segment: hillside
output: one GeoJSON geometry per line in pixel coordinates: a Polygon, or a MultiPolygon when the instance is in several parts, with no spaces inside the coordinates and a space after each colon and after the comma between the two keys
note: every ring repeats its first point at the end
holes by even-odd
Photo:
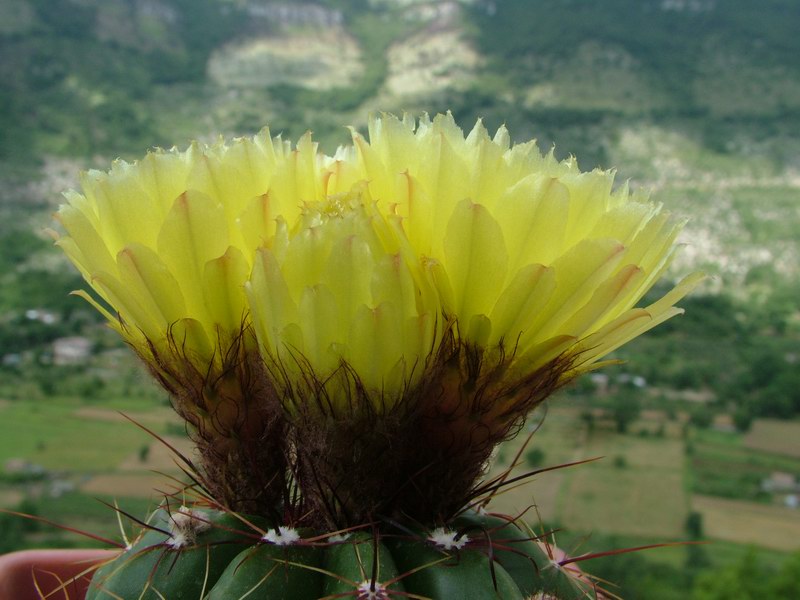
{"type": "MultiPolygon", "coordinates": [[[[266,121],[295,130],[307,126],[308,114],[285,114],[294,97],[301,96],[305,108],[323,109],[310,123],[328,134],[342,112],[361,114],[361,107],[453,107],[468,120],[475,114],[509,122],[521,140],[535,133],[553,137],[557,130],[577,124],[589,129],[607,119],[704,122],[697,134],[704,145],[717,150],[732,149],[743,140],[728,139],[731,131],[759,139],[779,133],[797,138],[800,109],[799,8],[790,0],[771,0],[756,4],[742,0],[607,0],[603,2],[488,0],[469,2],[379,1],[269,2],[265,0],[0,0],[2,138],[0,156],[10,159],[32,158],[47,152],[73,155],[130,152],[130,148],[213,131],[240,132],[266,121]],[[196,117],[210,105],[215,109],[203,119],[196,117]]],[[[589,160],[608,159],[602,147],[590,149],[589,160]]]]}
{"type": "MultiPolygon", "coordinates": [[[[778,570],[796,544],[800,512],[786,504],[789,493],[764,490],[764,482],[800,479],[800,115],[800,4],[792,0],[347,0],[0,0],[0,417],[0,508],[27,502],[50,518],[89,525],[109,535],[106,506],[89,507],[88,497],[120,495],[131,512],[143,514],[154,479],[148,469],[169,470],[172,461],[150,438],[121,421],[116,409],[131,413],[178,445],[185,434],[135,361],[83,302],[67,294],[82,283],[43,231],[63,189],[75,186],[79,169],[106,166],[115,157],[135,159],[151,146],[185,146],[191,139],[250,134],[265,126],[294,140],[310,128],[327,152],[349,138],[344,123],[363,128],[368,111],[452,111],[463,128],[482,117],[491,130],[505,122],[516,142],[536,138],[544,151],[576,156],[583,168],[617,168],[619,181],[646,188],[687,224],[670,278],[699,267],[712,275],[703,290],[681,303],[688,311],[617,353],[628,363],[586,378],[560,398],[524,458],[529,468],[603,455],[607,460],[535,480],[536,500],[545,523],[570,528],[560,542],[589,550],[700,537],[715,539],[711,550],[679,547],[599,561],[596,573],[622,583],[623,596],[678,600],[699,589],[702,574],[734,568],[754,543],[764,561],[759,578],[778,570]],[[88,341],[90,349],[76,363],[60,364],[59,348],[88,341]],[[83,448],[88,437],[110,447],[100,461],[83,448]],[[67,489],[51,497],[51,485],[67,489]]],[[[19,528],[0,518],[0,551],[24,543],[65,545],[73,538],[19,528]]],[[[524,487],[504,499],[509,510],[522,510],[532,502],[524,487]]],[[[517,446],[502,448],[497,464],[508,464],[517,446]]]]}
{"type": "MultiPolygon", "coordinates": [[[[343,124],[363,125],[368,110],[452,111],[465,127],[481,116],[490,128],[506,123],[516,140],[537,139],[544,150],[554,144],[558,155],[576,154],[583,167],[619,168],[620,177],[654,190],[676,212],[690,218],[681,268],[697,265],[723,277],[715,283],[742,292],[749,280],[798,281],[798,195],[800,188],[800,62],[800,8],[791,0],[767,0],[756,5],[745,0],[606,0],[602,2],[501,0],[325,0],[314,3],[259,0],[0,0],[0,176],[8,189],[19,189],[18,181],[65,171],[66,159],[102,165],[115,156],[137,157],[145,147],[183,145],[191,139],[251,133],[265,125],[294,139],[310,128],[328,152],[347,138],[343,124]]],[[[40,187],[52,194],[60,188],[46,181],[40,187]]]]}

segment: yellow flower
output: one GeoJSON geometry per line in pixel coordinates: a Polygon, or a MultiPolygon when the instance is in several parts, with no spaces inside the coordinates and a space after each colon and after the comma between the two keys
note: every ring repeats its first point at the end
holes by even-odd
{"type": "MultiPolygon", "coordinates": [[[[448,515],[462,506],[496,444],[513,435],[531,409],[579,374],[602,365],[599,361],[627,341],[683,311],[673,306],[703,278],[703,274],[691,274],[660,299],[644,308],[635,306],[668,269],[676,249],[675,240],[682,226],[657,204],[623,186],[615,190],[611,171],[580,172],[574,159],[558,162],[552,153],[542,156],[533,142],[513,146],[504,126],[491,139],[480,120],[466,137],[449,114],[419,120],[382,115],[369,120],[369,141],[353,131],[353,145],[360,174],[379,210],[396,223],[436,288],[445,327],[419,384],[406,390],[403,404],[413,416],[397,426],[392,444],[350,449],[348,440],[359,436],[350,430],[337,438],[336,431],[325,431],[326,448],[314,448],[315,461],[327,462],[333,474],[328,481],[349,511],[355,497],[385,513],[396,507],[420,519],[448,515]],[[378,490],[369,490],[364,477],[351,476],[351,486],[336,465],[358,463],[356,456],[381,455],[381,463],[361,460],[363,469],[384,471],[378,490]],[[381,504],[380,494],[392,489],[393,507],[381,504]],[[341,456],[330,448],[342,448],[341,456]]],[[[305,439],[320,435],[312,425],[305,439]]],[[[381,424],[369,424],[381,435],[381,424]]]]}
{"type": "Polygon", "coordinates": [[[630,339],[681,311],[673,306],[702,276],[693,274],[662,299],[645,308],[633,308],[670,265],[679,227],[662,208],[624,186],[614,192],[612,172],[581,173],[573,159],[558,163],[550,153],[542,157],[533,143],[511,146],[504,126],[491,138],[479,121],[466,138],[448,114],[419,121],[385,115],[370,119],[370,142],[353,132],[354,147],[340,149],[333,158],[319,154],[307,135],[295,150],[264,132],[257,137],[212,146],[192,145],[187,152],[156,151],[134,165],[117,161],[109,173],[89,172],[82,177],[84,195],[72,191],[57,215],[69,235],[58,241],[101,298],[119,313],[118,318],[99,306],[114,327],[143,354],[176,339],[185,355],[200,364],[221,360],[218,343],[237,336],[252,313],[260,317],[259,333],[265,351],[277,357],[299,352],[322,377],[345,359],[375,389],[399,390],[404,378],[388,374],[399,363],[418,364],[431,349],[431,329],[425,331],[420,344],[404,339],[418,328],[413,319],[436,320],[439,302],[444,318],[457,323],[458,338],[480,348],[514,348],[514,372],[531,372],[563,353],[581,354],[574,368],[581,371],[630,339]],[[397,327],[395,333],[359,334],[369,311],[374,327],[397,327]],[[438,298],[420,297],[429,277],[435,284],[438,298]],[[392,256],[400,269],[394,279],[387,275],[392,256]],[[384,345],[377,354],[371,346],[378,338],[384,345]],[[363,357],[379,355],[379,366],[363,357]],[[392,287],[405,286],[399,297],[392,287]]]}
{"type": "Polygon", "coordinates": [[[108,173],[89,172],[82,178],[83,194],[71,192],[57,215],[68,235],[58,241],[101,299],[84,294],[146,361],[198,433],[209,473],[229,478],[221,493],[235,504],[284,479],[282,462],[270,470],[258,466],[285,450],[294,462],[293,474],[312,508],[332,511],[331,522],[401,512],[427,521],[462,506],[493,447],[514,432],[531,409],[557,389],[634,337],[681,312],[675,305],[703,276],[694,273],[648,307],[636,305],[669,268],[681,224],[642,194],[613,186],[613,172],[580,172],[574,159],[560,162],[531,143],[513,145],[504,126],[491,138],[480,120],[466,137],[448,114],[420,119],[379,115],[369,121],[369,141],[353,130],[353,144],[326,157],[306,134],[295,147],[264,132],[253,138],[212,145],[193,144],[186,152],[152,152],[138,164],[116,163],[108,173]],[[258,490],[242,489],[243,469],[267,473],[258,490]],[[248,442],[261,448],[242,459],[248,442]]]}
{"type": "Polygon", "coordinates": [[[292,220],[301,212],[296,198],[313,190],[318,170],[316,146],[306,137],[295,151],[265,130],[255,138],[211,145],[193,144],[186,152],[156,150],[134,165],[117,161],[108,173],[92,171],[81,176],[83,193],[71,192],[56,216],[68,234],[57,241],[101,299],[78,292],[94,305],[144,360],[160,383],[169,391],[177,411],[188,421],[205,465],[206,485],[222,501],[245,510],[273,509],[282,492],[274,483],[284,479],[283,428],[278,397],[270,389],[252,332],[244,285],[250,276],[257,249],[274,236],[276,214],[292,220]]]}
{"type": "MultiPolygon", "coordinates": [[[[325,200],[306,203],[300,218],[291,231],[283,218],[278,217],[276,235],[268,244],[258,250],[251,280],[247,285],[249,305],[265,355],[279,361],[294,382],[303,381],[303,370],[308,366],[320,379],[338,371],[345,362],[366,389],[385,392],[385,400],[397,400],[399,391],[419,380],[426,358],[435,342],[440,308],[432,285],[398,231],[380,215],[363,188],[355,187],[350,192],[328,196],[325,200]]],[[[333,378],[330,394],[334,404],[343,400],[338,385],[347,383],[333,378]]]]}
{"type": "Polygon", "coordinates": [[[457,321],[461,339],[482,348],[513,347],[515,372],[531,372],[564,353],[579,355],[567,376],[590,369],[593,363],[634,337],[681,312],[673,305],[694,287],[702,275],[692,274],[662,299],[642,309],[633,307],[667,270],[676,248],[674,242],[682,224],[671,221],[668,213],[641,194],[631,194],[626,186],[613,191],[613,173],[604,171],[581,173],[574,158],[559,163],[551,154],[541,155],[533,142],[512,146],[504,126],[491,139],[480,120],[466,137],[449,114],[419,121],[384,116],[370,119],[369,142],[354,132],[354,145],[373,199],[400,218],[406,236],[435,278],[445,313],[457,321]]]}
{"type": "MultiPolygon", "coordinates": [[[[116,329],[145,357],[152,349],[163,353],[170,338],[176,341],[185,357],[200,365],[222,360],[217,347],[219,337],[226,341],[237,336],[248,317],[243,287],[251,271],[255,249],[274,233],[273,211],[280,195],[293,202],[293,189],[267,194],[270,189],[293,187],[292,174],[302,181],[308,179],[294,153],[282,142],[273,143],[266,131],[252,140],[237,140],[236,144],[206,147],[195,143],[187,152],[155,151],[134,165],[118,161],[107,174],[94,171],[82,175],[83,194],[67,192],[68,203],[60,208],[57,217],[69,235],[57,241],[101,298],[119,313],[119,319],[96,304],[116,329]]],[[[313,159],[314,148],[308,148],[304,156],[313,159]]]]}

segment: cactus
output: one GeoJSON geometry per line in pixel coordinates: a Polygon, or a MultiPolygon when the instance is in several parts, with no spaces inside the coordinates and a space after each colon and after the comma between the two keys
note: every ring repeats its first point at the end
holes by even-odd
{"type": "Polygon", "coordinates": [[[524,524],[465,513],[491,497],[480,483],[496,445],[515,436],[532,410],[619,346],[682,311],[674,305],[703,278],[693,273],[649,306],[635,307],[670,265],[680,224],[641,194],[614,188],[611,172],[581,173],[573,159],[561,162],[528,144],[512,145],[504,126],[491,138],[480,121],[466,137],[449,114],[419,120],[383,115],[370,119],[370,142],[353,130],[353,145],[326,157],[306,134],[295,147],[265,131],[251,139],[151,153],[139,163],[116,162],[108,173],[90,172],[82,177],[83,193],[69,192],[57,216],[67,234],[57,240],[96,294],[79,291],[139,355],[168,394],[197,446],[198,465],[185,460],[194,482],[185,495],[199,494],[203,500],[183,509],[160,508],[131,549],[97,572],[90,598],[356,597],[471,598],[550,596],[575,599],[592,593],[586,581],[544,553],[524,524]]]}
{"type": "Polygon", "coordinates": [[[420,533],[398,529],[388,533],[373,528],[327,535],[287,527],[265,528],[262,519],[241,517],[209,509],[188,509],[183,506],[171,512],[166,507],[155,512],[142,535],[117,558],[97,570],[87,600],[110,600],[115,598],[228,600],[249,597],[277,600],[309,600],[352,597],[361,600],[381,600],[401,597],[522,600],[538,593],[567,600],[593,597],[594,588],[589,581],[557,562],[513,520],[470,512],[454,520],[450,529],[442,528],[420,533]]]}

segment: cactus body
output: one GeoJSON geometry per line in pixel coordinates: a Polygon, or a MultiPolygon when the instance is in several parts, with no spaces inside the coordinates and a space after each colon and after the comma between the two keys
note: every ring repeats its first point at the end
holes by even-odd
{"type": "MultiPolygon", "coordinates": [[[[539,545],[513,523],[495,517],[471,515],[454,520],[451,531],[468,536],[469,541],[460,548],[447,549],[434,544],[427,535],[382,534],[372,531],[357,531],[343,540],[314,537],[311,531],[302,531],[298,540],[288,535],[271,539],[231,514],[207,510],[182,510],[177,513],[161,509],[150,519],[149,528],[120,557],[98,569],[86,600],[161,600],[235,600],[241,598],[268,598],[272,600],[315,600],[321,598],[354,598],[358,600],[387,600],[391,598],[414,597],[441,599],[486,600],[491,599],[522,600],[538,593],[569,600],[590,597],[587,585],[553,563],[539,545]]],[[[264,525],[258,520],[247,519],[257,527],[264,525]]]]}
{"type": "Polygon", "coordinates": [[[197,600],[209,589],[232,559],[249,545],[246,539],[229,529],[241,529],[241,522],[231,515],[216,511],[203,511],[208,523],[198,520],[191,526],[199,530],[195,535],[195,539],[186,539],[187,543],[181,545],[173,514],[160,508],[149,521],[149,527],[120,557],[98,569],[94,576],[94,583],[87,592],[86,600],[109,600],[113,598],[157,598],[162,597],[171,600],[197,600]]]}

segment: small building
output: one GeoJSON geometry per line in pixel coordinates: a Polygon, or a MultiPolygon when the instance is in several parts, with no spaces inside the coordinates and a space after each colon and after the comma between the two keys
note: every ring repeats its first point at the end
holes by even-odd
{"type": "Polygon", "coordinates": [[[40,465],[31,462],[21,458],[9,458],[4,465],[4,471],[6,475],[21,479],[40,479],[46,475],[46,470],[40,465]]]}
{"type": "Polygon", "coordinates": [[[776,471],[762,481],[761,486],[762,491],[766,492],[773,495],[773,501],[791,509],[796,509],[800,508],[800,482],[795,474],[780,471],[776,471]]]}
{"type": "Polygon", "coordinates": [[[22,365],[22,355],[19,353],[11,353],[3,355],[2,360],[2,365],[8,367],[14,367],[22,365]]]}
{"type": "Polygon", "coordinates": [[[62,479],[57,479],[52,481],[48,490],[48,495],[53,498],[58,498],[68,493],[75,491],[76,487],[73,481],[62,479]]]}
{"type": "Polygon", "coordinates": [[[604,373],[595,373],[590,373],[589,378],[595,389],[599,395],[606,395],[609,390],[609,383],[610,379],[608,375],[604,373]]]}
{"type": "Polygon", "coordinates": [[[88,338],[77,336],[59,338],[53,341],[53,363],[60,366],[80,364],[86,362],[91,354],[92,343],[88,338]]]}
{"type": "Polygon", "coordinates": [[[761,484],[762,490],[769,493],[800,494],[800,486],[795,475],[787,472],[776,471],[771,474],[769,478],[763,480],[761,484]]]}
{"type": "Polygon", "coordinates": [[[59,321],[59,315],[55,312],[42,309],[30,309],[25,311],[25,316],[28,320],[37,321],[46,325],[53,325],[59,321]]]}
{"type": "Polygon", "coordinates": [[[616,383],[623,385],[629,385],[636,388],[641,389],[645,388],[647,385],[647,380],[641,376],[628,373],[621,373],[616,378],[616,383]]]}

